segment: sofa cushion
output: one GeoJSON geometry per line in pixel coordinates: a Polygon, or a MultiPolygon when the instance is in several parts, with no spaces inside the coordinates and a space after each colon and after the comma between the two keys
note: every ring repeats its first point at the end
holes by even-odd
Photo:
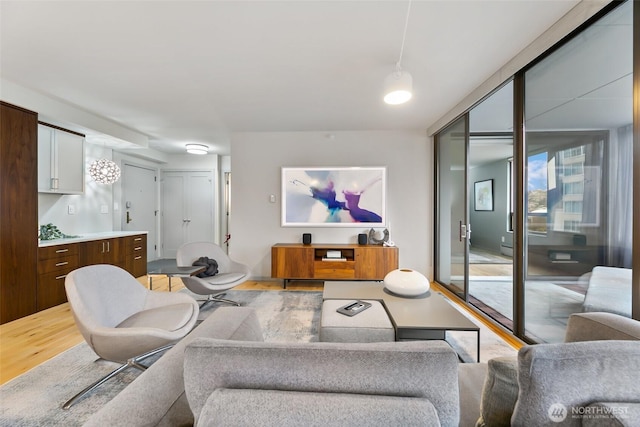
{"type": "Polygon", "coordinates": [[[457,373],[458,360],[456,353],[443,341],[425,341],[382,343],[263,343],[231,341],[199,338],[188,345],[185,354],[184,374],[187,399],[196,419],[201,412],[205,402],[213,391],[220,388],[265,389],[286,391],[368,394],[426,398],[432,403],[443,426],[457,426],[459,421],[459,397],[457,373]]]}
{"type": "Polygon", "coordinates": [[[487,376],[483,387],[480,408],[480,417],[476,424],[479,427],[483,426],[498,427],[502,426],[509,427],[513,411],[518,395],[517,368],[517,358],[513,357],[501,357],[488,360],[488,367],[487,376]]]}
{"type": "Polygon", "coordinates": [[[217,389],[208,398],[198,420],[198,426],[237,426],[286,427],[311,426],[324,427],[354,425],[400,426],[440,426],[436,410],[428,399],[416,398],[333,393],[322,393],[264,390],[230,389],[217,389]]]}
{"type": "Polygon", "coordinates": [[[581,426],[581,418],[572,418],[571,413],[596,401],[638,402],[640,398],[640,341],[598,341],[532,345],[521,348],[518,355],[518,374],[519,394],[512,418],[512,426],[531,426],[531,420],[539,420],[542,413],[548,418],[566,416],[562,425],[573,426],[581,426]]]}

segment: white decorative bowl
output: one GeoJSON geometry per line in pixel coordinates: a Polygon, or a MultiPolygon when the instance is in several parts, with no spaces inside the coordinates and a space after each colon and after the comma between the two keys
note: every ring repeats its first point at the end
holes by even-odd
{"type": "Polygon", "coordinates": [[[422,295],[428,292],[430,288],[429,280],[423,275],[415,270],[402,268],[404,269],[397,269],[390,272],[384,277],[384,285],[387,290],[392,293],[400,296],[413,297],[422,295]]]}

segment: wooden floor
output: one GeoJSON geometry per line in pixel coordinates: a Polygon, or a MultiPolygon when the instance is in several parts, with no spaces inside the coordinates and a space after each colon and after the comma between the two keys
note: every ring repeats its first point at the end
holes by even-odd
{"type": "MultiPolygon", "coordinates": [[[[12,379],[83,341],[82,336],[76,326],[68,302],[20,319],[0,325],[0,384],[4,384],[12,379]]],[[[233,289],[258,290],[283,290],[281,282],[267,282],[249,281],[233,289]]],[[[322,282],[292,282],[287,286],[287,290],[322,291],[322,282]]],[[[169,284],[167,278],[153,277],[153,291],[168,291],[169,284]]],[[[172,292],[185,288],[180,280],[172,280],[172,292]]],[[[147,288],[147,276],[137,278],[147,288]]]]}
{"type": "MultiPolygon", "coordinates": [[[[82,342],[83,338],[75,325],[68,303],[60,305],[14,321],[0,325],[0,385],[5,383],[62,352],[82,342]]],[[[271,281],[248,281],[233,290],[283,290],[282,283],[271,281]]],[[[521,343],[508,335],[494,325],[478,315],[472,310],[461,304],[461,307],[492,329],[513,346],[519,348],[521,343]]],[[[322,291],[323,287],[322,282],[314,282],[300,281],[287,284],[287,290],[296,291],[322,291]]],[[[153,278],[153,291],[168,291],[168,278],[153,278]]],[[[172,291],[174,292],[184,288],[180,280],[172,281],[172,291]]],[[[447,290],[433,283],[432,288],[447,294],[447,290]]],[[[143,286],[147,287],[147,276],[137,278],[143,286]]],[[[456,301],[449,293],[451,300],[456,301]]]]}

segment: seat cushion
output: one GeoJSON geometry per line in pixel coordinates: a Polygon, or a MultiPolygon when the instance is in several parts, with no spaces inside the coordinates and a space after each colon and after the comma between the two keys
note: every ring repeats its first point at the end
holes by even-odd
{"type": "Polygon", "coordinates": [[[175,331],[185,326],[193,316],[193,305],[186,303],[174,304],[141,311],[129,317],[116,326],[118,328],[142,328],[147,327],[161,329],[169,331],[175,331]]]}
{"type": "Polygon", "coordinates": [[[223,285],[235,282],[245,277],[247,275],[244,273],[218,273],[217,275],[210,277],[205,277],[204,280],[209,283],[215,285],[223,285]]]}

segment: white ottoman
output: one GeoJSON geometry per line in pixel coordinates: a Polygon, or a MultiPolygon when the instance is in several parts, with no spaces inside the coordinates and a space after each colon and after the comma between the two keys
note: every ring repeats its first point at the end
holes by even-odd
{"type": "Polygon", "coordinates": [[[325,300],[323,303],[321,317],[319,336],[319,340],[323,342],[342,342],[346,343],[363,342],[384,342],[395,341],[395,331],[385,309],[379,301],[371,300],[365,300],[373,305],[371,307],[351,317],[339,313],[335,310],[355,300],[325,300]]]}

